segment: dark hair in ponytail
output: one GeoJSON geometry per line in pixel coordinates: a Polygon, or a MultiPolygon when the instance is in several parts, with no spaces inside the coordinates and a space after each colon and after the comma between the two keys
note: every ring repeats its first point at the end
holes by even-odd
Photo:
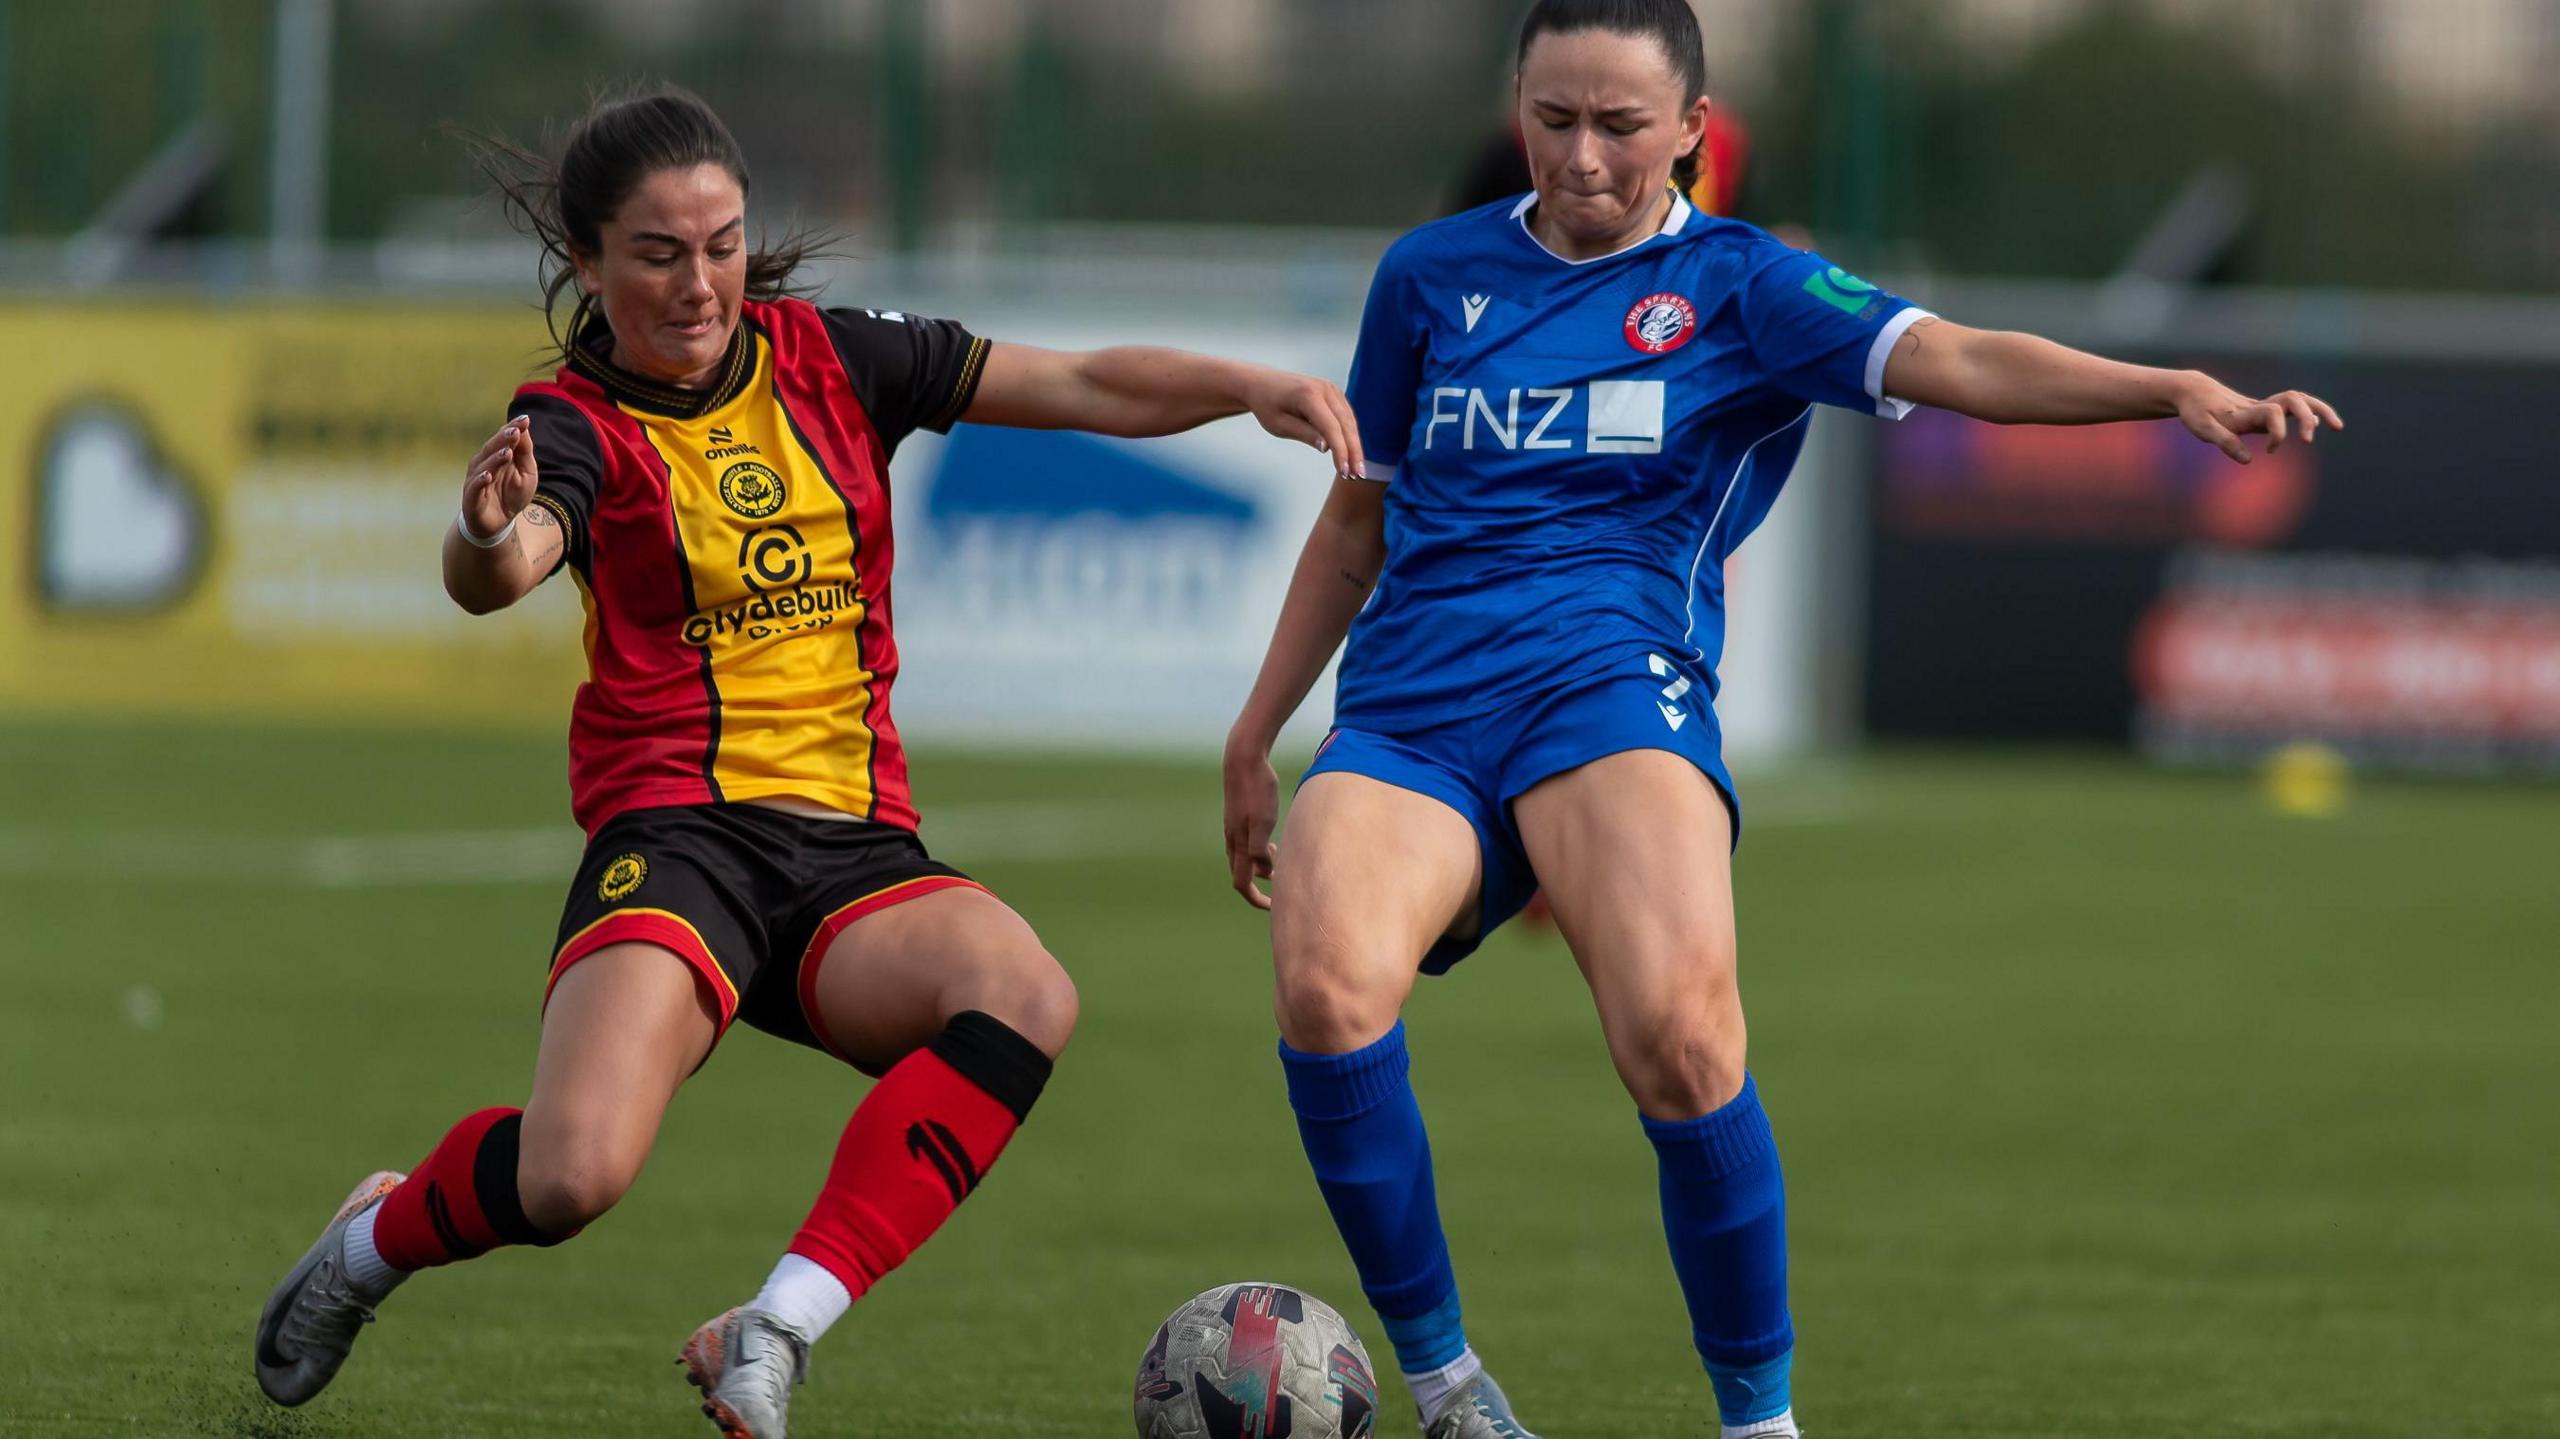
{"type": "MultiPolygon", "coordinates": [[[[1533,41],[1542,34],[1599,31],[1650,39],[1660,47],[1684,89],[1683,107],[1693,104],[1706,93],[1707,75],[1701,30],[1687,0],[1537,0],[1523,25],[1515,64],[1524,63],[1533,41]]],[[[1700,161],[1695,146],[1674,162],[1672,181],[1684,194],[1697,177],[1700,161]]]]}
{"type": "MultiPolygon", "coordinates": [[[[595,255],[600,247],[600,230],[648,177],[661,171],[717,165],[735,180],[743,195],[749,188],[748,169],[738,144],[717,115],[700,98],[672,85],[620,96],[600,96],[570,129],[557,161],[493,135],[459,131],[483,175],[494,185],[515,227],[540,242],[544,309],[552,338],[563,358],[595,308],[594,297],[580,293],[564,329],[557,314],[556,300],[575,285],[574,254],[595,255]]],[[[751,251],[747,263],[746,295],[763,301],[798,292],[792,277],[822,241],[795,230],[778,245],[751,251]]]]}

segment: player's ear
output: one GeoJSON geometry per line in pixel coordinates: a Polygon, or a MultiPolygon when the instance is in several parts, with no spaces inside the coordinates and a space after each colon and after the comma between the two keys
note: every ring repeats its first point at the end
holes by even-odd
{"type": "Polygon", "coordinates": [[[601,284],[600,269],[597,257],[592,253],[578,246],[570,245],[568,251],[579,289],[584,296],[593,297],[600,294],[601,284]]]}
{"type": "Polygon", "coordinates": [[[1684,155],[1702,152],[1712,103],[1706,95],[1702,94],[1686,111],[1681,131],[1679,153],[1684,155]]]}

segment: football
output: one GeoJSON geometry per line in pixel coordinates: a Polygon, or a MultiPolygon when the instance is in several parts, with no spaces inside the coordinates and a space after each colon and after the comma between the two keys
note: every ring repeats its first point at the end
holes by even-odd
{"type": "Polygon", "coordinates": [[[1198,1295],[1177,1309],[1157,1330],[1139,1366],[1133,1403],[1139,1439],[1367,1439],[1376,1421],[1377,1385],[1360,1339],[1336,1311],[1305,1292],[1276,1284],[1247,1282],[1222,1286],[1198,1295]]]}

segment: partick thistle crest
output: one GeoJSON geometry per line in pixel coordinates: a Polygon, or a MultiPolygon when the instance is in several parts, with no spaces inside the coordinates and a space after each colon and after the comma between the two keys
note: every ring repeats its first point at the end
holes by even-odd
{"type": "Polygon", "coordinates": [[[635,892],[646,881],[648,870],[646,858],[635,852],[616,857],[604,870],[597,887],[599,898],[608,902],[616,902],[635,892]]]}
{"type": "Polygon", "coordinates": [[[719,481],[719,490],[724,503],[736,513],[750,519],[763,519],[779,513],[785,501],[784,483],[774,470],[756,462],[739,462],[724,471],[719,481]]]}

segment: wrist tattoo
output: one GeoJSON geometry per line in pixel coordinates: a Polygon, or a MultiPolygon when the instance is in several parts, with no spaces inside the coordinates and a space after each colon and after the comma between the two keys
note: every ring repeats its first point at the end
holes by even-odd
{"type": "Polygon", "coordinates": [[[546,506],[539,504],[529,504],[521,516],[529,523],[541,526],[553,526],[557,523],[546,506]]]}

